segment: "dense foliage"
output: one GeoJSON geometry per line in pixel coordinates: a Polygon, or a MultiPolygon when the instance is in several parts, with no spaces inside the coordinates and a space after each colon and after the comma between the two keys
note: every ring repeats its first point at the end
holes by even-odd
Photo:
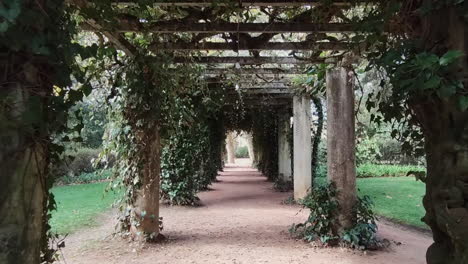
{"type": "MultiPolygon", "coordinates": [[[[42,244],[41,262],[52,262],[55,258],[56,249],[48,248],[54,243],[47,241],[55,236],[49,232],[50,211],[55,209],[54,197],[49,191],[54,179],[49,176],[48,164],[60,162],[64,149],[60,142],[71,141],[69,137],[56,138],[57,135],[81,130],[81,126],[67,127],[67,114],[70,108],[85,95],[90,94],[91,88],[84,78],[85,67],[79,67],[75,61],[77,57],[83,61],[94,55],[94,51],[88,47],[83,47],[71,41],[76,32],[69,7],[62,0],[38,1],[21,0],[23,1],[3,1],[0,5],[0,33],[1,67],[2,75],[0,93],[0,119],[2,140],[8,148],[16,145],[15,141],[21,145],[18,149],[6,149],[10,154],[2,157],[1,164],[11,164],[7,158],[19,157],[20,153],[28,153],[31,149],[36,158],[34,163],[31,159],[21,166],[31,167],[37,174],[33,174],[42,184],[43,196],[38,200],[43,201],[43,213],[30,213],[42,218],[42,227],[35,231],[43,234],[41,242],[35,240],[31,233],[24,233],[22,237],[31,239],[34,245],[42,244]],[[71,90],[73,80],[79,81],[82,85],[71,90]],[[14,130],[18,138],[14,141],[8,140],[14,130]]],[[[12,238],[19,241],[17,245],[24,246],[19,252],[26,250],[28,254],[14,257],[17,261],[30,257],[30,249],[23,245],[20,238],[12,238]]],[[[34,219],[28,219],[28,225],[33,224],[38,226],[34,219]]],[[[6,181],[1,186],[11,186],[6,181]]],[[[6,175],[16,175],[7,171],[6,175]]],[[[1,191],[8,196],[8,191],[1,191]]]]}
{"type": "Polygon", "coordinates": [[[171,204],[184,205],[195,204],[198,199],[196,196],[197,192],[207,189],[209,185],[216,179],[217,173],[221,168],[220,152],[224,137],[224,129],[217,123],[221,122],[220,117],[220,111],[222,96],[222,89],[203,89],[203,87],[193,87],[193,92],[191,96],[187,97],[185,101],[181,100],[177,103],[176,107],[178,111],[174,111],[173,115],[180,113],[180,117],[176,118],[179,122],[177,128],[163,142],[164,147],[162,152],[161,179],[161,192],[162,198],[166,200],[171,204]],[[190,113],[190,119],[184,118],[181,113],[190,113]]]}
{"type": "Polygon", "coordinates": [[[239,146],[241,147],[237,147],[236,150],[235,157],[238,158],[249,158],[249,155],[247,146],[239,146]]]}
{"type": "Polygon", "coordinates": [[[256,166],[269,180],[274,181],[278,179],[278,120],[276,111],[272,110],[265,110],[255,114],[255,116],[252,120],[252,128],[253,146],[256,156],[255,160],[256,162],[256,166]]]}
{"type": "Polygon", "coordinates": [[[339,243],[358,249],[370,249],[375,248],[378,244],[376,237],[377,227],[376,222],[376,217],[372,209],[373,204],[368,196],[360,197],[355,206],[356,219],[352,229],[346,230],[342,233],[338,234],[334,233],[334,221],[337,221],[335,211],[339,209],[339,204],[336,200],[336,189],[331,185],[318,185],[311,190],[307,197],[300,201],[303,207],[310,210],[308,219],[303,223],[297,224],[293,224],[290,229],[291,234],[301,238],[309,242],[318,241],[325,245],[335,245],[339,243]]]}
{"type": "MultiPolygon", "coordinates": [[[[107,136],[107,144],[104,151],[106,155],[115,155],[117,161],[114,167],[116,175],[116,185],[125,187],[125,193],[122,206],[122,229],[128,231],[132,225],[140,217],[133,207],[141,188],[148,183],[154,173],[159,174],[160,167],[159,162],[161,139],[169,138],[174,135],[183,135],[177,130],[188,127],[195,122],[194,113],[186,107],[191,106],[195,110],[194,102],[190,102],[190,93],[186,93],[194,88],[199,87],[195,68],[183,65],[177,68],[169,68],[170,58],[162,53],[157,61],[150,57],[137,57],[116,70],[118,78],[114,83],[115,94],[112,99],[111,122],[107,136]]],[[[172,160],[166,153],[166,162],[180,162],[177,158],[172,160]]],[[[166,173],[169,167],[175,164],[166,164],[166,173]]],[[[169,148],[174,146],[168,143],[169,148]]]]}

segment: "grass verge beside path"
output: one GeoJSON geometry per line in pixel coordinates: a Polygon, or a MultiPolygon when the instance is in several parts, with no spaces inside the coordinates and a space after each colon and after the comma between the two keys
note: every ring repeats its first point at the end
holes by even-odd
{"type": "Polygon", "coordinates": [[[375,208],[374,209],[377,214],[400,223],[412,225],[418,227],[428,229],[427,225],[420,220],[425,215],[425,210],[422,203],[422,198],[425,192],[425,184],[419,181],[416,181],[414,177],[393,177],[389,178],[373,178],[357,179],[357,183],[360,195],[367,195],[371,197],[375,204],[375,208]]]}
{"type": "Polygon", "coordinates": [[[81,228],[96,225],[96,217],[100,214],[111,208],[111,206],[118,194],[111,192],[104,192],[108,182],[102,182],[100,183],[85,184],[55,187],[51,190],[55,197],[55,201],[57,202],[57,210],[52,212],[52,217],[50,223],[53,232],[60,234],[64,234],[71,233],[81,228]]]}
{"type": "MultiPolygon", "coordinates": [[[[396,222],[413,226],[420,228],[428,229],[428,226],[420,220],[424,216],[425,212],[422,202],[422,198],[425,192],[425,184],[419,181],[416,181],[414,177],[378,177],[374,178],[357,178],[357,186],[360,196],[368,195],[374,203],[374,210],[377,215],[382,216],[388,219],[396,222]]],[[[316,178],[316,184],[326,184],[326,178],[316,178]]]]}

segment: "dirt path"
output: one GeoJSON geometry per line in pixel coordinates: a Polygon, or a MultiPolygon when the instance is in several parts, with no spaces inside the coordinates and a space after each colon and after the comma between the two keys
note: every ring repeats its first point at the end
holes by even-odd
{"type": "Polygon", "coordinates": [[[331,249],[315,248],[304,242],[291,239],[287,230],[291,224],[303,221],[307,216],[306,212],[298,213],[300,207],[281,204],[291,194],[274,192],[271,185],[259,172],[243,167],[230,167],[217,178],[221,181],[213,185],[213,190],[200,194],[203,206],[195,208],[185,207],[162,207],[161,214],[164,218],[164,227],[163,234],[169,239],[165,242],[142,247],[122,240],[110,237],[115,223],[113,214],[104,216],[103,225],[97,228],[84,230],[69,237],[64,252],[62,263],[99,263],[138,263],[142,264],[151,263],[282,263],[345,264],[382,264],[387,263],[400,264],[423,264],[425,251],[431,240],[428,236],[409,230],[404,230],[387,223],[380,223],[379,235],[402,244],[392,243],[391,247],[384,251],[364,253],[342,249],[331,249]]]}

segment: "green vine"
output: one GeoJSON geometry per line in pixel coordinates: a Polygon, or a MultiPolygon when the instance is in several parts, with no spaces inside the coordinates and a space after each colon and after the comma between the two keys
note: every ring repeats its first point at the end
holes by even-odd
{"type": "MultiPolygon", "coordinates": [[[[70,14],[72,13],[64,1],[56,0],[44,1],[8,0],[0,2],[0,54],[2,78],[0,80],[0,117],[2,141],[6,142],[14,130],[21,145],[18,149],[9,149],[8,157],[14,157],[30,150],[34,151],[35,161],[30,161],[25,166],[36,166],[38,180],[41,184],[43,207],[41,253],[41,262],[48,263],[53,262],[57,257],[57,252],[64,244],[51,231],[48,222],[51,216],[50,212],[56,209],[54,197],[50,190],[53,183],[53,177],[49,176],[48,164],[61,162],[63,151],[63,143],[72,140],[66,135],[81,130],[82,122],[72,127],[67,127],[67,114],[69,109],[84,96],[91,92],[91,87],[85,78],[86,67],[77,66],[76,59],[83,61],[96,53],[89,47],[83,47],[72,41],[76,31],[76,26],[70,14]],[[80,81],[81,85],[72,89],[72,80],[80,81]]],[[[2,164],[7,164],[11,161],[2,159],[2,164]]],[[[17,261],[21,261],[21,257],[16,256],[17,261]]],[[[10,186],[4,182],[3,186],[10,186]]],[[[6,194],[10,192],[1,190],[6,194]]],[[[23,238],[17,238],[19,242],[23,238]]],[[[30,233],[23,236],[28,237],[30,233]]]]}

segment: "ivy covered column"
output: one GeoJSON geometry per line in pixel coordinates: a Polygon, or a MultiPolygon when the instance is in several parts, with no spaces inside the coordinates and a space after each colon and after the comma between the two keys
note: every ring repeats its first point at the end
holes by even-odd
{"type": "Polygon", "coordinates": [[[294,199],[298,200],[303,198],[306,196],[312,185],[311,178],[312,180],[311,169],[311,156],[312,152],[311,145],[311,107],[310,98],[303,95],[296,95],[293,99],[293,116],[294,120],[293,143],[294,184],[294,199]]]}
{"type": "Polygon", "coordinates": [[[137,133],[138,141],[145,146],[141,151],[142,163],[143,167],[140,172],[141,178],[141,186],[136,191],[135,200],[133,207],[134,219],[137,221],[132,221],[131,226],[131,231],[136,238],[142,238],[147,241],[153,241],[158,239],[160,229],[159,206],[160,181],[161,161],[161,143],[159,127],[155,127],[152,132],[144,131],[137,133]]]}
{"type": "Polygon", "coordinates": [[[57,157],[61,148],[51,143],[51,134],[64,131],[65,114],[72,103],[72,99],[80,96],[80,90],[75,90],[65,104],[66,87],[70,85],[70,58],[75,57],[70,49],[70,27],[68,19],[65,15],[63,1],[58,0],[42,1],[22,0],[24,1],[2,1],[0,16],[1,25],[0,36],[0,189],[0,263],[21,263],[36,264],[51,260],[53,256],[52,250],[48,250],[48,209],[53,206],[49,200],[49,191],[51,183],[47,168],[51,159],[57,157]],[[53,89],[54,85],[58,88],[54,93],[53,89]]]}
{"type": "Polygon", "coordinates": [[[336,199],[339,205],[339,210],[336,210],[337,217],[333,228],[336,235],[347,229],[352,227],[355,219],[354,206],[356,202],[356,180],[355,157],[355,131],[354,104],[353,75],[345,67],[338,67],[327,71],[326,81],[327,91],[327,166],[328,170],[327,174],[328,180],[336,189],[337,193],[336,199]]]}
{"type": "Polygon", "coordinates": [[[285,111],[278,114],[278,172],[283,181],[287,182],[291,182],[292,180],[291,155],[290,154],[291,149],[289,139],[289,135],[291,132],[290,121],[290,117],[289,113],[285,111]]]}

